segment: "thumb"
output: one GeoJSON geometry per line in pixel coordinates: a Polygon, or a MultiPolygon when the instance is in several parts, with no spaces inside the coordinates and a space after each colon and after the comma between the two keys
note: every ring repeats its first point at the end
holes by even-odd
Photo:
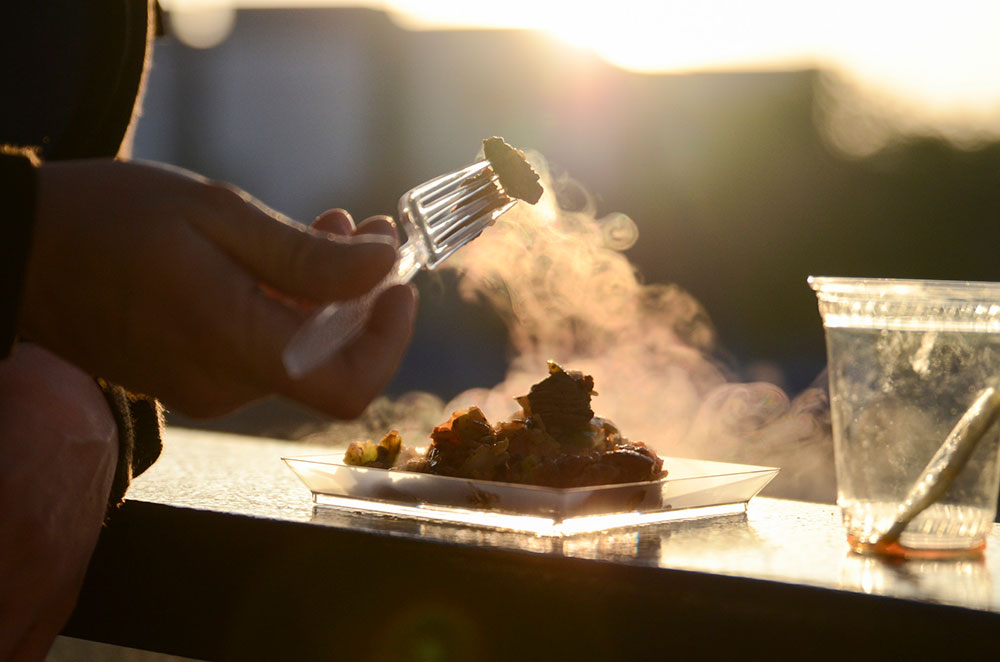
{"type": "Polygon", "coordinates": [[[208,203],[204,213],[189,216],[191,224],[247,269],[254,277],[286,294],[316,301],[342,300],[357,297],[373,288],[388,272],[395,260],[396,250],[393,238],[377,233],[346,236],[325,232],[300,225],[265,207],[245,193],[224,185],[205,184],[205,195],[208,203]]]}

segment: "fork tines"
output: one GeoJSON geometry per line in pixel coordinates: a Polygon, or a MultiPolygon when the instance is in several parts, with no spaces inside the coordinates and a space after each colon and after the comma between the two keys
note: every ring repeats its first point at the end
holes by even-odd
{"type": "Polygon", "coordinates": [[[466,168],[433,180],[413,192],[418,218],[412,219],[420,225],[436,256],[436,261],[443,260],[456,250],[476,237],[502,213],[516,202],[506,195],[488,161],[482,161],[466,168]]]}

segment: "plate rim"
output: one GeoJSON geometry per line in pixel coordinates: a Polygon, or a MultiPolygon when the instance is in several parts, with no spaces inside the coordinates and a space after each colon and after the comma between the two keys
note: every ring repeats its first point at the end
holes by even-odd
{"type": "Polygon", "coordinates": [[[304,462],[341,468],[351,471],[369,471],[430,477],[447,482],[472,483],[505,488],[532,490],[561,495],[585,491],[593,492],[597,490],[623,488],[631,486],[646,486],[671,482],[691,481],[723,476],[754,475],[769,473],[776,475],[781,471],[780,467],[734,463],[721,461],[658,455],[663,461],[672,460],[688,461],[726,465],[739,468],[739,470],[673,478],[668,474],[656,480],[569,487],[564,488],[529,484],[451,476],[428,473],[404,471],[354,465],[332,461],[320,462],[314,458],[344,457],[344,451],[305,456],[282,456],[281,460],[290,466],[292,462],[304,462]]]}

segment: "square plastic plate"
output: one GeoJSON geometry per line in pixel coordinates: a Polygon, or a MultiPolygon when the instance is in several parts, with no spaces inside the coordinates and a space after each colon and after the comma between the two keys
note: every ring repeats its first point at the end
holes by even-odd
{"type": "Polygon", "coordinates": [[[342,453],[304,457],[282,458],[310,490],[317,505],[403,517],[458,523],[559,536],[673,520],[744,513],[748,502],[778,474],[778,468],[666,457],[662,458],[669,475],[657,481],[573,488],[554,488],[458,478],[344,465],[342,453]]]}

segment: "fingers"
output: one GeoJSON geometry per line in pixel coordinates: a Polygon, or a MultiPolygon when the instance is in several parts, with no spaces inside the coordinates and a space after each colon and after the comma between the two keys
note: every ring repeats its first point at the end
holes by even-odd
{"type": "Polygon", "coordinates": [[[380,392],[396,370],[412,335],[416,306],[416,292],[409,284],[388,288],[376,301],[371,316],[362,334],[316,370],[299,380],[284,379],[280,388],[283,394],[319,411],[338,418],[353,418],[361,414],[370,401],[380,392]]]}
{"type": "Polygon", "coordinates": [[[343,236],[356,236],[366,234],[375,234],[384,236],[389,238],[398,245],[398,236],[395,224],[391,218],[382,215],[369,217],[356,227],[349,213],[342,209],[334,209],[323,213],[313,221],[311,228],[321,232],[326,232],[343,236]]]}
{"type": "Polygon", "coordinates": [[[156,397],[186,413],[206,416],[226,413],[259,397],[281,391],[317,409],[342,417],[358,413],[390,376],[408,340],[413,316],[413,294],[407,289],[386,292],[365,334],[304,383],[291,383],[280,362],[283,350],[308,313],[297,303],[353,299],[371,290],[386,274],[397,257],[395,228],[387,217],[374,217],[357,224],[342,209],[322,213],[311,229],[295,224],[236,190],[177,170],[143,164],[96,161],[44,165],[40,170],[37,218],[18,331],[52,349],[89,372],[156,397]],[[271,287],[271,297],[263,292],[262,284],[271,287]]]}
{"type": "MultiPolygon", "coordinates": [[[[390,327],[390,332],[377,331],[378,345],[366,372],[321,367],[306,383],[292,383],[280,359],[286,346],[308,315],[308,309],[290,304],[288,298],[263,289],[257,280],[211,243],[186,241],[186,269],[174,274],[180,283],[159,299],[167,308],[187,311],[172,322],[177,328],[163,340],[162,354],[166,359],[156,372],[164,380],[141,390],[159,395],[170,408],[195,417],[220,416],[269,393],[279,392],[317,410],[341,418],[357,415],[392,375],[410,337],[414,305],[412,293],[400,301],[395,293],[388,300],[400,309],[388,312],[389,322],[375,328],[390,327]]],[[[379,233],[389,242],[395,230],[387,218],[375,218],[362,223],[356,232],[379,233]]],[[[348,214],[328,212],[315,221],[318,226],[342,231],[348,229],[348,214]]],[[[148,324],[138,324],[137,328],[147,329],[148,324]]]]}
{"type": "MultiPolygon", "coordinates": [[[[266,210],[235,190],[219,185],[204,186],[210,210],[203,214],[193,214],[188,220],[263,282],[287,294],[317,301],[342,300],[356,297],[372,288],[384,276],[395,261],[395,242],[380,233],[368,233],[345,236],[303,227],[266,210]]],[[[345,216],[335,212],[322,217],[322,223],[340,230],[346,229],[345,216]]]]}
{"type": "MultiPolygon", "coordinates": [[[[415,290],[408,286],[389,289],[380,296],[375,305],[365,331],[326,364],[300,380],[290,380],[280,359],[288,342],[304,321],[302,310],[289,310],[273,300],[255,300],[248,304],[250,322],[245,326],[253,340],[244,354],[248,361],[256,361],[256,373],[263,381],[264,391],[275,390],[307,406],[338,418],[352,418],[360,414],[371,400],[377,395],[395,372],[412,335],[416,304],[415,290]]],[[[353,230],[356,235],[380,235],[396,244],[397,236],[395,225],[387,216],[377,216],[366,219],[353,230]]],[[[342,232],[353,226],[347,213],[339,209],[320,215],[313,224],[314,229],[342,232]]]]}
{"type": "Polygon", "coordinates": [[[280,366],[281,351],[308,313],[294,305],[285,297],[260,286],[256,279],[219,252],[215,246],[192,244],[187,247],[187,257],[193,269],[176,274],[181,285],[168,293],[162,303],[169,309],[184,309],[186,314],[173,320],[174,332],[164,337],[159,345],[164,361],[155,355],[150,364],[164,381],[151,386],[147,392],[155,393],[172,409],[197,417],[219,416],[276,390],[275,381],[284,376],[280,366]],[[195,291],[196,297],[185,293],[195,291]]]}
{"type": "Polygon", "coordinates": [[[185,381],[156,390],[174,395],[162,398],[172,408],[189,415],[207,417],[222,415],[252,400],[270,393],[282,394],[308,407],[337,418],[352,418],[360,414],[395,372],[411,337],[415,312],[415,293],[409,285],[389,288],[376,301],[370,318],[362,334],[325,363],[301,380],[293,380],[287,375],[282,360],[283,351],[306,317],[305,313],[264,294],[249,276],[237,272],[206,276],[205,282],[225,284],[193,306],[184,321],[190,327],[184,335],[196,338],[199,346],[185,345],[190,356],[213,357],[211,361],[188,365],[164,367],[164,374],[189,374],[185,381]],[[215,329],[207,335],[204,329],[215,329]],[[201,373],[193,379],[190,373],[201,373]]]}
{"type": "Polygon", "coordinates": [[[355,226],[353,219],[349,213],[342,209],[333,209],[323,213],[316,218],[311,225],[314,230],[335,234],[342,236],[350,236],[354,234],[355,226]]]}
{"type": "MultiPolygon", "coordinates": [[[[352,217],[347,211],[338,208],[323,213],[314,220],[310,227],[316,231],[348,237],[354,235],[357,230],[352,217]]],[[[296,297],[285,294],[265,283],[261,283],[260,287],[267,295],[288,305],[307,311],[315,308],[320,302],[302,297],[296,297]]]]}
{"type": "Polygon", "coordinates": [[[388,216],[375,216],[365,219],[357,228],[356,235],[361,235],[365,234],[372,235],[380,235],[392,240],[398,246],[398,236],[394,222],[388,216]]]}

